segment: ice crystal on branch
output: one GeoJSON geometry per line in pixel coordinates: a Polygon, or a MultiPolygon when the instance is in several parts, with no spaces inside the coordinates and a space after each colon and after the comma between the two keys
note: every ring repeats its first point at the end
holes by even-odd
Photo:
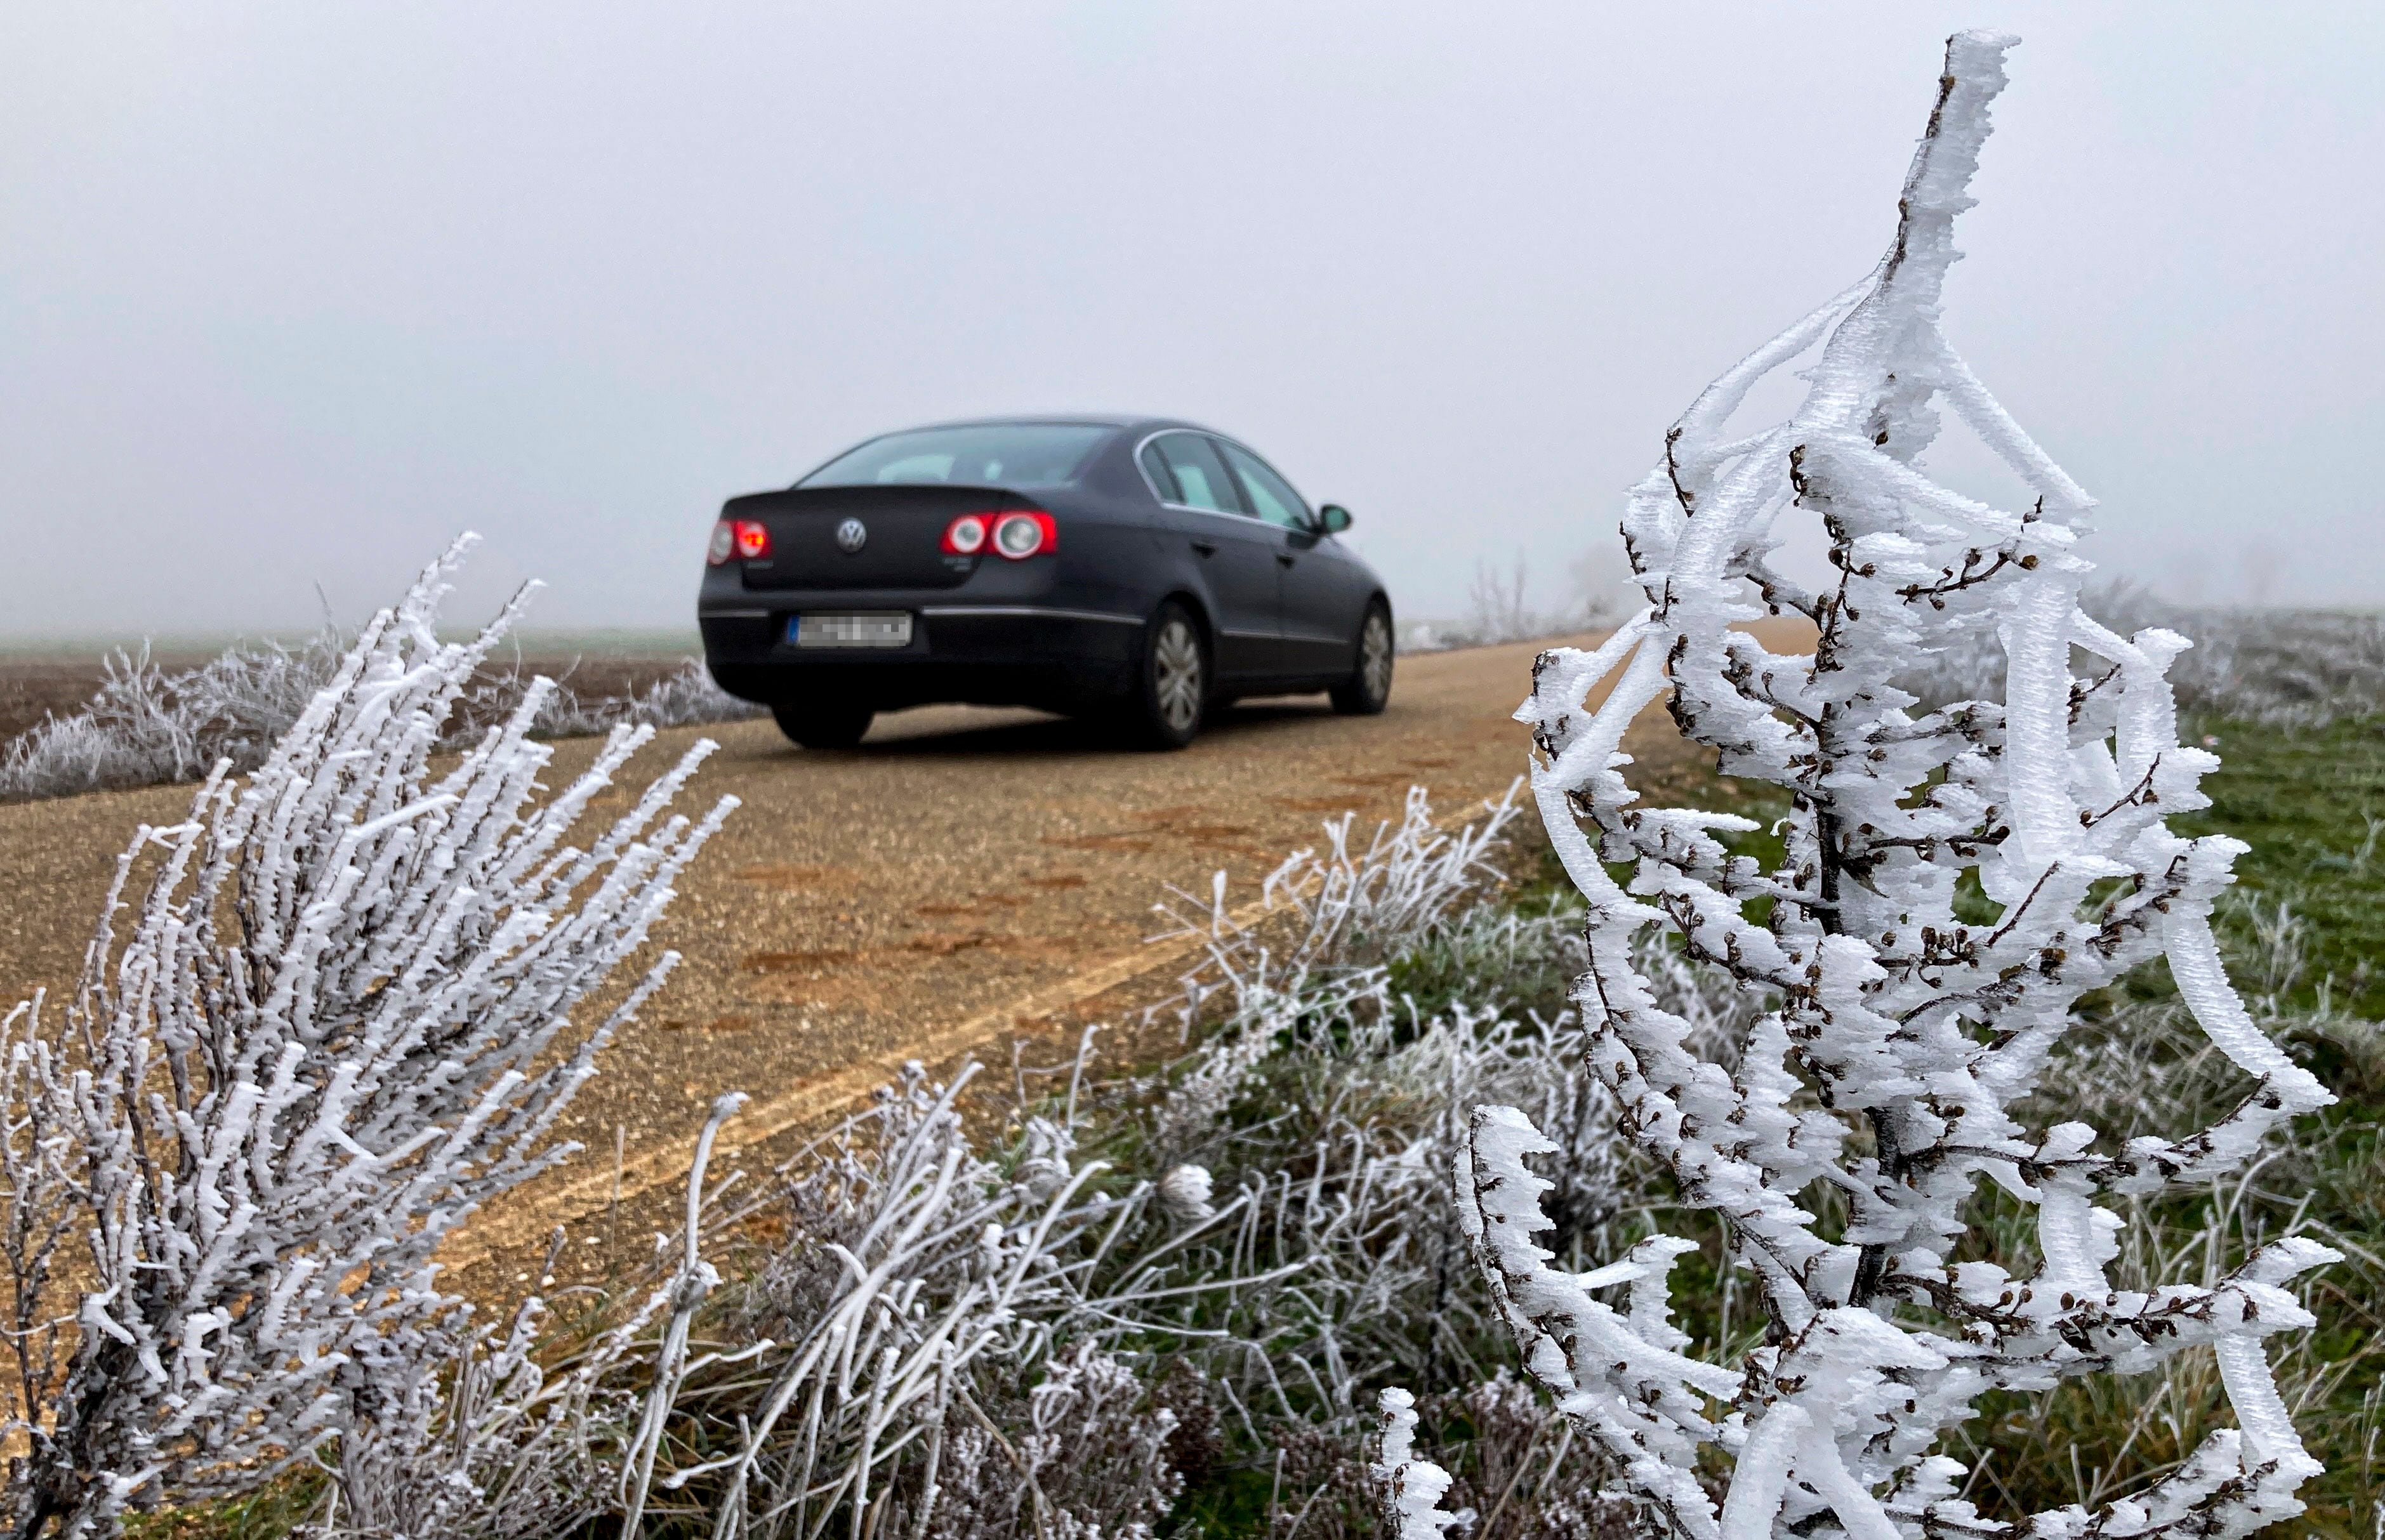
{"type": "MultiPolygon", "coordinates": [[[[669,806],[711,745],[692,750],[582,850],[568,838],[653,729],[616,729],[586,772],[549,793],[538,784],[553,751],[527,739],[549,686],[533,685],[509,717],[443,770],[431,759],[458,700],[521,601],[470,643],[442,643],[432,626],[466,539],[371,623],[244,786],[218,765],[182,824],[144,830],[125,856],[66,1010],[19,1007],[0,1033],[1,1260],[10,1268],[18,1380],[8,1494],[20,1540],[110,1533],[126,1507],[240,1492],[320,1453],[334,1437],[349,1470],[378,1469],[424,1446],[442,1395],[424,1367],[471,1360],[480,1338],[460,1301],[440,1288],[433,1253],[471,1210],[568,1154],[548,1136],[606,1044],[676,961],[666,954],[600,1021],[575,1030],[570,1015],[644,940],[680,872],[733,804],[692,822],[669,806]]],[[[352,1528],[387,1528],[401,1516],[353,1511],[352,1528]]],[[[344,1483],[355,1508],[375,1483],[344,1483]]]]}
{"type": "Polygon", "coordinates": [[[1941,290],[2012,39],[1976,31],[1951,38],[1938,98],[1905,182],[1894,242],[1874,273],[1723,375],[1668,433],[1664,462],[1633,493],[1624,528],[1648,605],[1596,651],[1545,653],[1521,716],[1536,728],[1535,793],[1556,850],[1588,902],[1589,970],[1578,987],[1593,1070],[1619,1102],[1624,1131],[1727,1229],[1731,1264],[1753,1273],[1770,1323],[1766,1343],[1730,1368],[1701,1360],[1669,1319],[1667,1276],[1684,1242],[1656,1236],[1611,1267],[1579,1275],[1551,1267],[1530,1157],[1552,1147],[1510,1108],[1479,1111],[1455,1174],[1464,1225],[1530,1369],[1618,1464],[1654,1522],[1699,1540],[1771,1535],[2240,1535],[2300,1510],[2293,1491],[2314,1471],[2273,1385],[2261,1339],[2310,1323],[2286,1285],[2332,1254],[2298,1238],[2271,1243],[2216,1286],[2120,1287],[2107,1273],[2120,1221],[2099,1198],[2204,1180],[2240,1165],[2279,1121],[2326,1103],[2329,1093],[2254,1026],[2221,970],[2209,919],[2240,843],[2175,835],[2164,818],[2206,805],[2197,783],[2217,761],[2179,742],[2166,667],[2186,642],[2158,627],[2117,636],[2079,605],[2089,565],[2072,549],[2090,500],[1996,404],[1940,331],[1941,290]],[[2068,1375],[2143,1372],[2198,1344],[2214,1348],[2237,1421],[2166,1476],[2098,1513],[2072,1507],[1993,1525],[1954,1496],[1963,1470],[1936,1451],[1988,1390],[2043,1391],[2068,1375]],[[2246,1075],[2242,1103],[2209,1128],[2112,1150],[2085,1124],[2029,1127],[2017,1115],[2085,994],[2160,956],[2212,1043],[2246,1075]],[[1754,826],[1730,815],[1642,806],[1619,772],[1627,724],[1667,691],[1677,722],[1734,776],[1770,780],[1792,794],[1784,861],[1768,871],[1717,837],[1754,826]],[[1651,925],[1767,1003],[1731,1068],[1704,1057],[1640,968],[1651,925]],[[1995,509],[1935,484],[1917,464],[1946,408],[1970,428],[2029,489],[2025,509],[1995,509]],[[1989,630],[2006,659],[2004,696],[1927,709],[1897,682],[1923,660],[1989,630]],[[2037,1258],[1956,1261],[1967,1204],[1983,1177],[2036,1210],[2037,1258]],[[1754,383],[1819,344],[1804,404],[1787,423],[1734,438],[1723,427],[1754,383]],[[1768,564],[1783,517],[1819,518],[1835,578],[1808,593],[1768,564]],[[1780,655],[1736,624],[1794,611],[1817,631],[1811,655],[1780,655]],[[1731,1471],[1719,1502],[1700,1482],[1701,1450],[1720,1450],[1731,1471]],[[1613,675],[1614,689],[1594,711],[1584,694],[1613,675]]]}

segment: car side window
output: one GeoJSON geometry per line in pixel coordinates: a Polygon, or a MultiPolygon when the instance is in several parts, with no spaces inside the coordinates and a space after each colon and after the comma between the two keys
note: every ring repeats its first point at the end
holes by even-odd
{"type": "Polygon", "coordinates": [[[1155,440],[1143,446],[1138,459],[1145,477],[1157,498],[1166,503],[1180,503],[1181,499],[1174,478],[1161,452],[1159,441],[1155,440]]]}
{"type": "Polygon", "coordinates": [[[1230,441],[1219,441],[1219,446],[1238,476],[1249,506],[1265,521],[1288,528],[1307,529],[1312,522],[1307,508],[1294,490],[1282,478],[1252,453],[1230,441]]]}
{"type": "Polygon", "coordinates": [[[1150,448],[1157,451],[1177,495],[1170,501],[1192,507],[1224,513],[1243,513],[1230,476],[1211,443],[1204,436],[1190,432],[1175,432],[1155,439],[1150,448]]]}

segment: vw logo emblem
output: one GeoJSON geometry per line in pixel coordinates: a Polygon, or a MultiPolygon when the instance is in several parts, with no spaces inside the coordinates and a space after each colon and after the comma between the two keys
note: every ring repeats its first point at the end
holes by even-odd
{"type": "Polygon", "coordinates": [[[840,550],[849,554],[859,553],[868,541],[868,531],[865,524],[856,517],[847,517],[836,528],[835,539],[840,550]]]}

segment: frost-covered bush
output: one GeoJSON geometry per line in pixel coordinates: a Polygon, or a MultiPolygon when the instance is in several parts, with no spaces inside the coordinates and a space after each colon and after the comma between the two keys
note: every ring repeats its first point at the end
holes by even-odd
{"type": "Polygon", "coordinates": [[[998,1406],[981,1422],[967,1419],[944,1441],[930,1486],[889,1509],[896,1532],[938,1540],[1148,1540],[1184,1485],[1167,1451],[1178,1420],[1169,1409],[1153,1404],[1151,1386],[1121,1360],[1085,1343],[1055,1360],[1045,1376],[1009,1406],[998,1406]]]}
{"type": "MultiPolygon", "coordinates": [[[[1668,1274],[1690,1243],[1660,1234],[1589,1273],[1551,1267],[1532,1159],[1552,1146],[1511,1106],[1478,1109],[1454,1174],[1462,1223],[1530,1370],[1617,1465],[1650,1529],[1692,1537],[2242,1534],[2301,1510],[2293,1492],[2315,1471],[2273,1384],[2263,1339],[2312,1322],[2287,1285],[2334,1254],[2307,1239],[2275,1238],[2220,1277],[2138,1286],[2114,1279],[2122,1202],[2226,1177],[2283,1122],[2330,1099],[2252,1022],[2223,973],[2209,918],[2240,843],[2174,835],[2164,818],[2207,804],[2196,785],[2216,760],[2179,742],[2166,669],[2186,640],[2159,627],[2120,637],[2079,605],[2089,567],[2071,549],[2091,502],[1998,406],[1940,332],[1941,289],[2011,39],[1970,32],[1951,39],[1937,102],[1905,183],[1894,243],[1876,272],[1717,379],[1668,435],[1663,463],[1634,493],[1624,526],[1649,604],[1598,652],[1545,654],[1525,708],[1541,757],[1533,785],[1555,849],[1587,901],[1588,969],[1577,990],[1593,1066],[1637,1150],[1726,1226],[1729,1264],[1752,1275],[1769,1329],[1739,1363],[1699,1358],[1671,1318],[1668,1274]],[[2157,1371],[2191,1347],[2209,1348],[2236,1418],[2157,1478],[2096,1510],[2059,1507],[2000,1527],[1978,1514],[1942,1446],[1990,1390],[2040,1394],[2078,1377],[2157,1371]],[[2237,1068],[2239,1099],[2197,1130],[2142,1134],[2113,1149],[2084,1121],[2031,1126],[2018,1116],[2076,1018],[2074,1001],[2158,957],[2213,1047],[2237,1068]],[[1754,826],[1738,816],[1639,806],[1617,747],[1633,715],[1667,690],[1675,719],[1734,776],[1775,782],[1791,795],[1784,860],[1769,870],[1717,838],[1754,826]],[[1642,968],[1651,926],[1765,1005],[1728,1065],[1701,1051],[1642,968]],[[1942,402],[2030,488],[2031,507],[2003,512],[1938,487],[1919,468],[1942,402]],[[2003,695],[1924,709],[1896,683],[1920,657],[1993,633],[2007,661],[2003,695]],[[1748,434],[1724,428],[1754,382],[1819,343],[1804,403],[1788,422],[1748,434]],[[1795,511],[1821,520],[1837,578],[1806,593],[1768,565],[1775,522],[1795,511]],[[2035,1212],[2027,1245],[1978,1253],[1980,1180],[2035,1212]],[[1770,611],[1803,613],[1820,633],[1813,655],[1780,656],[1732,625],[1770,611]],[[1602,706],[1585,693],[1620,671],[1602,706]]],[[[1416,1507],[1402,1521],[1419,1538],[1438,1521],[1416,1507]]]]}
{"type": "Polygon", "coordinates": [[[1610,625],[1619,616],[1622,597],[1630,591],[1620,580],[1626,570],[1618,553],[1607,544],[1593,549],[1568,564],[1567,574],[1571,591],[1544,607],[1530,597],[1533,567],[1520,553],[1505,571],[1479,560],[1468,590],[1466,615],[1460,619],[1404,624],[1398,642],[1403,652],[1423,652],[1539,640],[1610,625]]]}
{"type": "Polygon", "coordinates": [[[649,1449],[703,1449],[708,1456],[659,1464],[648,1512],[699,1519],[721,1534],[809,1533],[889,1507],[904,1513],[906,1534],[1000,1536],[1017,1532],[1022,1500],[1033,1533],[1143,1522],[1163,1512],[1174,1488],[1164,1465],[1152,1464],[1139,1497],[1113,1480],[1055,1491],[1057,1449],[1073,1438],[1111,1442],[1113,1465],[1155,1451],[1172,1424],[1122,1382],[1105,1349],[1113,1340],[1168,1330],[1192,1295],[1230,1295],[1255,1282],[1221,1263],[1205,1232],[1231,1226],[1241,1206],[1184,1205],[1152,1179],[1116,1181],[1108,1162],[1077,1156],[1074,1100],[1055,1118],[1027,1115],[1011,1160],[999,1165],[971,1138],[956,1105],[973,1068],[939,1086],[916,1063],[870,1109],[789,1162],[781,1194],[726,1216],[720,1228],[768,1215],[785,1236],[706,1318],[721,1342],[660,1385],[644,1408],[649,1449]],[[1024,1421],[1005,1431],[996,1415],[1006,1409],[1024,1421]]]}
{"type": "MultiPolygon", "coordinates": [[[[622,726],[663,728],[743,720],[758,715],[762,708],[721,691],[701,659],[691,657],[643,689],[628,695],[590,695],[572,690],[566,679],[543,706],[534,730],[543,737],[596,737],[622,726]]],[[[506,680],[495,688],[500,697],[515,686],[506,680]]]]}
{"type": "Polygon", "coordinates": [[[704,1318],[714,1346],[647,1398],[644,1417],[661,1453],[646,1512],[700,1521],[721,1534],[820,1532],[873,1512],[900,1515],[904,1533],[989,1540],[1018,1534],[1148,1533],[1180,1484],[1163,1449],[1176,1421],[1113,1350],[1174,1339],[1204,1310],[1239,1311],[1286,1274],[1249,1265],[1265,1193],[1210,1202],[1205,1173],[1191,1168],[1129,1176],[1077,1150],[1087,1125],[1076,1094],[1046,1112],[1018,1108],[1014,1137],[988,1149],[971,1135],[957,1106],[975,1068],[939,1086],[916,1063],[864,1113],[786,1164],[781,1192],[721,1217],[715,1232],[764,1219],[783,1236],[704,1318]]]}
{"type": "MultiPolygon", "coordinates": [[[[1269,880],[1281,927],[1235,925],[1217,889],[1205,932],[1209,959],[1186,982],[1184,1016],[1205,1031],[1137,1116],[1153,1159],[1213,1171],[1218,1191],[1248,1195],[1273,1221],[1278,1250],[1253,1253],[1255,1265],[1300,1265],[1270,1301],[1267,1323],[1215,1348],[1211,1369],[1224,1387],[1270,1401],[1278,1419],[1354,1430],[1367,1412],[1366,1386],[1388,1372],[1492,1376],[1506,1359],[1479,1291],[1459,1286],[1465,1244],[1443,1196],[1444,1173],[1466,1135],[1465,1111],[1482,1100],[1522,1101],[1558,1141],[1552,1203],[1564,1248],[1596,1248],[1648,1176],[1616,1137],[1615,1104],[1569,1047],[1576,1029],[1569,1012],[1538,1009],[1532,984],[1580,967],[1576,911],[1519,912],[1491,900],[1503,874],[1488,858],[1510,814],[1503,801],[1466,829],[1442,832],[1419,791],[1398,825],[1382,825],[1363,849],[1349,838],[1349,819],[1327,825],[1329,855],[1298,851],[1269,880]]],[[[1656,946],[1642,961],[1655,987],[1717,1056],[1747,1014],[1717,977],[1656,946]]]]}
{"type": "MultiPolygon", "coordinates": [[[[174,783],[201,778],[220,760],[241,774],[256,768],[338,673],[354,640],[328,625],[294,646],[270,640],[235,645],[194,669],[169,672],[141,653],[117,652],[106,662],[106,680],[83,710],[65,717],[53,716],[0,746],[0,801],[65,796],[94,790],[174,783]]],[[[455,699],[449,720],[440,725],[440,747],[456,751],[477,742],[488,724],[507,719],[534,687],[541,697],[531,731],[538,737],[599,736],[621,726],[668,727],[738,720],[756,714],[757,708],[721,692],[699,660],[691,658],[646,688],[627,696],[584,696],[564,681],[543,680],[491,657],[455,699]]]]}
{"type": "MultiPolygon", "coordinates": [[[[1325,823],[1326,849],[1303,848],[1289,856],[1262,881],[1262,900],[1270,911],[1288,911],[1297,922],[1284,965],[1302,975],[1322,967],[1348,968],[1407,952],[1448,927],[1457,913],[1505,876],[1490,858],[1504,844],[1505,828],[1517,814],[1514,785],[1502,801],[1482,803],[1481,815],[1448,830],[1435,819],[1425,787],[1410,787],[1398,823],[1380,822],[1363,849],[1353,845],[1354,813],[1325,823]]],[[[1212,941],[1221,938],[1222,884],[1213,885],[1212,941]]],[[[1211,947],[1211,962],[1224,970],[1230,949],[1211,947]]]]}
{"type": "MultiPolygon", "coordinates": [[[[1368,1421],[1367,1386],[1387,1372],[1443,1369],[1487,1383],[1512,1357],[1468,1271],[1442,1175],[1465,1126],[1452,1110],[1486,1096],[1532,1100],[1553,1127],[1576,1131],[1585,1244],[1612,1218],[1615,1152],[1610,1104],[1567,1049],[1568,1024],[1458,1002],[1420,1009],[1392,987],[1392,962],[1439,944],[1495,973],[1540,975],[1542,950],[1578,950],[1571,916],[1497,917],[1482,904],[1499,877],[1486,851],[1513,810],[1495,805],[1467,826],[1442,830],[1419,795],[1402,819],[1360,840],[1344,819],[1276,875],[1279,929],[1244,930],[1211,916],[1211,962],[1186,984],[1186,1013],[1207,1036],[1158,1081],[1095,1082],[1081,1053],[1051,1095],[1002,1101],[969,1071],[942,1086],[915,1066],[868,1111],[787,1163],[775,1193],[718,1214],[706,1226],[732,1273],[694,1318],[695,1356],[648,1402],[638,1447],[656,1452],[647,1515],[730,1533],[844,1533],[855,1521],[964,1540],[1027,1533],[1129,1533],[1157,1521],[1204,1440],[1342,1466],[1368,1421]],[[759,1254],[730,1236],[770,1235],[759,1254]]],[[[1523,1423],[1513,1382],[1500,1393],[1505,1427],[1523,1423]]]]}
{"type": "Polygon", "coordinates": [[[570,1534],[612,1509],[642,1405],[641,1382],[653,1372],[649,1325],[672,1300],[668,1288],[652,1294],[639,1309],[581,1338],[538,1293],[521,1301],[503,1331],[467,1330],[423,1340],[423,1352],[382,1362],[381,1397],[406,1435],[343,1443],[336,1452],[328,1500],[318,1515],[295,1529],[312,1540],[351,1540],[355,1537],[470,1535],[476,1540],[542,1540],[570,1534]]]}
{"type": "Polygon", "coordinates": [[[456,701],[517,615],[518,600],[471,643],[441,643],[432,627],[463,541],[362,632],[244,784],[217,765],[181,824],[143,830],[121,860],[77,987],[61,1010],[39,998],[9,1014],[0,1039],[1,1260],[10,1272],[17,1379],[7,1497],[23,1540],[110,1534],[127,1509],[246,1491],[335,1447],[350,1529],[389,1532],[421,1515],[371,1511],[388,1466],[427,1459],[435,1424],[469,1440],[529,1437],[515,1411],[541,1401],[543,1382],[520,1337],[482,1336],[462,1301],[441,1289],[432,1254],[474,1209],[568,1155],[549,1135],[606,1043],[662,981],[675,959],[667,953],[597,1021],[573,1013],[644,940],[678,875],[735,802],[693,823],[669,806],[710,746],[698,745],[583,847],[571,833],[653,730],[616,729],[586,773],[551,791],[538,784],[553,752],[527,737],[548,691],[533,682],[511,714],[442,773],[429,763],[456,701]]]}
{"type": "Polygon", "coordinates": [[[231,647],[196,668],[170,673],[152,661],[145,647],[137,654],[119,651],[106,660],[105,682],[83,710],[67,717],[53,716],[0,747],[0,799],[67,795],[94,789],[187,781],[205,776],[219,761],[229,760],[236,770],[255,768],[336,673],[349,640],[328,626],[296,647],[269,641],[231,647]]]}

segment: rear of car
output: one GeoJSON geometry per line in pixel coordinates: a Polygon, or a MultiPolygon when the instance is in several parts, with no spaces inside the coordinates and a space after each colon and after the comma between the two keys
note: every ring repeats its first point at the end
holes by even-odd
{"type": "Polygon", "coordinates": [[[1118,435],[1118,425],[1097,420],[954,425],[888,435],[847,452],[787,490],[731,498],[716,527],[698,609],[709,665],[724,689],[780,710],[783,720],[815,717],[830,728],[858,714],[936,702],[1024,705],[1078,713],[1127,693],[1147,613],[1152,532],[1105,497],[1089,466],[1118,435]]]}

